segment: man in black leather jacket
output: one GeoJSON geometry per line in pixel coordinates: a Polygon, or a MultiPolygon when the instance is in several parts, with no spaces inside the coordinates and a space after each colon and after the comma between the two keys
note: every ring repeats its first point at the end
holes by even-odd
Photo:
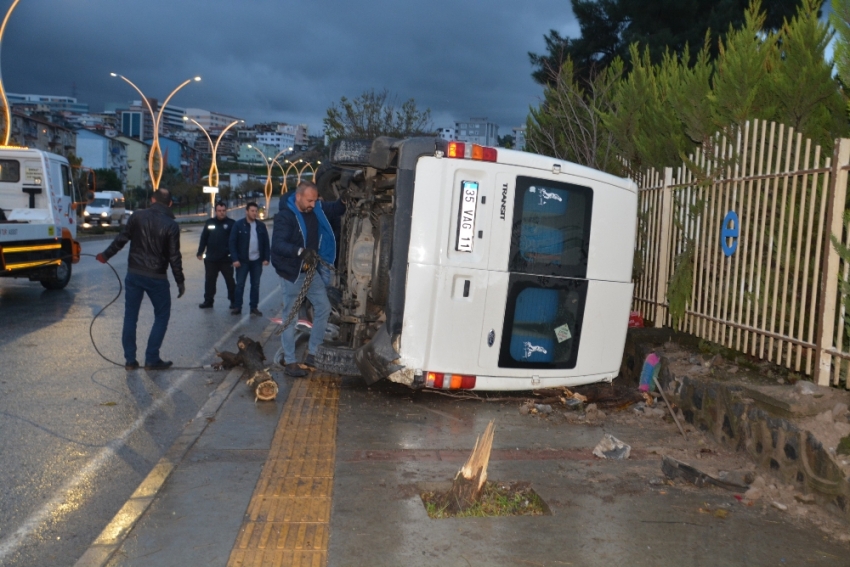
{"type": "Polygon", "coordinates": [[[129,241],[128,269],[125,281],[125,311],[122,335],[122,341],[125,357],[125,369],[130,370],[140,367],[136,357],[136,329],[141,302],[146,292],[154,307],[154,319],[145,354],[145,369],[150,370],[166,369],[172,365],[172,361],[163,361],[160,356],[160,348],[164,339],[170,315],[171,302],[170,287],[167,277],[167,269],[170,264],[178,289],[178,299],[185,293],[185,281],[180,250],[179,228],[170,209],[171,203],[170,192],[166,189],[159,189],[153,193],[150,208],[134,212],[121,232],[104,252],[97,255],[98,261],[104,263],[118,252],[129,241]]]}

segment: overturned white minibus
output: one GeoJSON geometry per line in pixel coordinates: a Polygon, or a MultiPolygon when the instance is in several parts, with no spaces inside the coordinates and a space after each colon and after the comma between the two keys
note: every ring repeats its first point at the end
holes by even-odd
{"type": "Polygon", "coordinates": [[[384,378],[416,388],[517,390],[576,385],[614,379],[620,367],[632,296],[631,276],[636,222],[637,188],[633,182],[575,164],[535,154],[430,138],[395,139],[379,138],[373,141],[340,141],[331,148],[331,163],[323,165],[317,175],[321,198],[329,201],[344,193],[349,206],[338,232],[337,289],[331,293],[335,309],[331,322],[339,328],[339,342],[321,346],[316,363],[324,370],[361,375],[370,383],[384,378]]]}

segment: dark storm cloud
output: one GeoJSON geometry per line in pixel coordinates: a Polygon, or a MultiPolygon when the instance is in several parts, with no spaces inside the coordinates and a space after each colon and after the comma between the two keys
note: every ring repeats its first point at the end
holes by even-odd
{"type": "MultiPolygon", "coordinates": [[[[431,108],[436,127],[474,116],[486,116],[500,125],[502,135],[524,122],[529,105],[538,102],[541,90],[531,79],[527,51],[543,52],[543,35],[552,28],[569,35],[577,33],[567,0],[540,0],[523,3],[505,0],[404,2],[396,0],[285,2],[273,0],[22,0],[9,22],[2,48],[3,81],[8,92],[67,95],[76,87],[76,96],[97,112],[108,102],[123,102],[138,97],[127,84],[108,75],[113,71],[131,78],[148,96],[162,99],[182,80],[200,74],[204,81],[187,86],[172,101],[177,106],[202,108],[245,118],[249,123],[274,120],[309,123],[311,132],[319,132],[326,108],[342,96],[353,98],[369,88],[388,89],[400,101],[413,97],[421,107],[431,108]]],[[[12,2],[2,0],[3,11],[12,2]]]]}

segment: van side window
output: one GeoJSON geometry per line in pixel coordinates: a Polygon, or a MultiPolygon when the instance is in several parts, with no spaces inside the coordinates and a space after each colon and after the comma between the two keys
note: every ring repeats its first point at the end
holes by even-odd
{"type": "Polygon", "coordinates": [[[72,178],[70,174],[70,168],[66,165],[62,164],[61,167],[62,182],[63,190],[63,194],[69,197],[73,197],[73,183],[72,178]]]}
{"type": "Polygon", "coordinates": [[[20,181],[20,162],[16,160],[4,159],[0,159],[0,182],[10,182],[14,183],[20,181]]]}
{"type": "Polygon", "coordinates": [[[587,269],[593,192],[589,187],[519,176],[516,185],[509,270],[513,272],[553,276],[585,278],[587,269]]]}

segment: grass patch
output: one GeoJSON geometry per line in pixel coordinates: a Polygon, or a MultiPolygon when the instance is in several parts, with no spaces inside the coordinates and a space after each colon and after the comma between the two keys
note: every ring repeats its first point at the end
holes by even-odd
{"type": "Polygon", "coordinates": [[[421,493],[421,497],[429,517],[436,519],[455,517],[486,517],[509,516],[537,516],[550,514],[548,508],[540,496],[532,489],[528,483],[519,482],[515,483],[501,483],[489,481],[484,485],[481,501],[466,510],[454,515],[447,512],[445,503],[446,493],[429,491],[421,493]]]}

